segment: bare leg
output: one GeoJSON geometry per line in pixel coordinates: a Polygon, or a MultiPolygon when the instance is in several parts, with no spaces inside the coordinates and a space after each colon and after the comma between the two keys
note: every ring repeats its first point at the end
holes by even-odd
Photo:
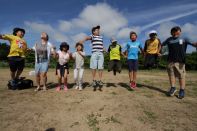
{"type": "Polygon", "coordinates": [[[176,80],[174,76],[170,76],[169,74],[169,79],[171,87],[175,87],[176,80]]]}
{"type": "Polygon", "coordinates": [[[133,71],[133,82],[135,82],[136,84],[137,72],[135,71],[133,71]]]}
{"type": "Polygon", "coordinates": [[[95,80],[96,74],[96,69],[92,69],[92,72],[93,80],[95,80]]]}
{"type": "Polygon", "coordinates": [[[34,90],[37,91],[40,89],[40,73],[39,73],[35,75],[37,76],[36,77],[37,89],[34,90]]]}
{"type": "Polygon", "coordinates": [[[60,87],[62,82],[61,81],[61,77],[60,70],[57,70],[58,78],[58,84],[60,87]]]}
{"type": "Polygon", "coordinates": [[[47,78],[47,72],[43,72],[45,73],[42,73],[42,77],[43,85],[43,90],[47,90],[46,86],[47,78]]]}
{"type": "Polygon", "coordinates": [[[66,87],[67,85],[67,77],[68,73],[67,75],[67,70],[66,68],[64,75],[63,82],[66,87]]]}
{"type": "Polygon", "coordinates": [[[130,73],[129,71],[129,77],[131,83],[133,80],[133,71],[131,71],[130,73]]]}
{"type": "Polygon", "coordinates": [[[185,85],[185,79],[183,78],[184,79],[179,79],[180,89],[183,89],[184,91],[185,85]]]}
{"type": "Polygon", "coordinates": [[[11,72],[10,70],[11,79],[14,80],[15,78],[15,76],[16,72],[11,72]]]}
{"type": "Polygon", "coordinates": [[[102,78],[103,70],[99,70],[99,79],[101,82],[102,78]]]}
{"type": "Polygon", "coordinates": [[[16,79],[18,79],[21,74],[22,74],[23,70],[18,70],[16,73],[16,79]]]}

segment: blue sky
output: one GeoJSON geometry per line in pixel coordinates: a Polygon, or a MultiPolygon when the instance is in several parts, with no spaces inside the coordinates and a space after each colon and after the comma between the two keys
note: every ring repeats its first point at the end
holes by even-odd
{"type": "MultiPolygon", "coordinates": [[[[151,30],[158,30],[158,36],[162,41],[169,37],[170,28],[176,25],[180,25],[184,36],[189,37],[192,41],[197,41],[197,0],[173,0],[175,1],[167,0],[163,1],[153,0],[140,0],[136,1],[130,0],[106,0],[102,1],[96,0],[60,0],[52,1],[44,0],[40,1],[36,0],[0,0],[0,34],[8,33],[12,33],[12,29],[15,27],[21,27],[26,29],[26,33],[25,37],[29,47],[32,47],[36,41],[39,41],[40,33],[44,31],[48,33],[50,37],[50,41],[58,48],[60,43],[64,41],[68,42],[71,47],[71,51],[74,51],[74,46],[77,41],[83,38],[87,35],[90,35],[92,26],[101,25],[101,32],[104,37],[104,42],[106,49],[109,45],[109,41],[112,36],[116,38],[123,47],[129,39],[128,35],[130,31],[136,31],[138,34],[138,39],[143,43],[148,37],[148,32],[151,30]]],[[[87,54],[90,54],[91,50],[90,42],[85,42],[85,50],[87,54]]],[[[196,50],[189,46],[188,53],[196,50]]],[[[0,42],[5,42],[1,40],[0,42]]]]}

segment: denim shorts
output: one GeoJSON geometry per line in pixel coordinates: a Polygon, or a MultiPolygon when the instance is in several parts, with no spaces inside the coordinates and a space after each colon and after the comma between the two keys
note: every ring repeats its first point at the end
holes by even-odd
{"type": "Polygon", "coordinates": [[[48,70],[48,62],[44,62],[40,63],[36,63],[35,66],[35,74],[42,73],[46,73],[48,70]]]}
{"type": "Polygon", "coordinates": [[[103,69],[104,67],[104,57],[103,52],[93,52],[91,56],[90,63],[90,68],[93,69],[103,69]]]}

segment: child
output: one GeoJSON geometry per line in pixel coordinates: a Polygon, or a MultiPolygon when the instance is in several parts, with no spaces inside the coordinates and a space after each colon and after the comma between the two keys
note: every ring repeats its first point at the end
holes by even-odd
{"type": "Polygon", "coordinates": [[[25,30],[21,28],[14,28],[13,31],[13,35],[9,34],[1,35],[0,33],[0,39],[7,40],[10,42],[10,48],[8,57],[8,61],[10,69],[11,83],[12,87],[13,85],[13,90],[17,89],[16,84],[17,86],[17,82],[21,75],[25,66],[25,54],[27,50],[27,44],[25,40],[23,39],[25,34],[25,30]]]}
{"type": "Polygon", "coordinates": [[[184,90],[185,88],[185,73],[186,75],[185,66],[185,60],[187,45],[197,46],[197,43],[193,43],[188,40],[187,38],[183,38],[181,35],[181,28],[177,26],[176,26],[171,29],[171,34],[172,36],[165,40],[162,44],[162,46],[166,46],[167,45],[169,51],[168,56],[168,64],[167,69],[169,77],[171,87],[168,93],[169,96],[173,96],[174,95],[176,91],[175,84],[175,77],[178,77],[180,85],[180,89],[178,97],[180,99],[184,98],[185,94],[184,90]]]}
{"type": "Polygon", "coordinates": [[[121,52],[122,48],[121,47],[113,37],[111,40],[111,44],[108,49],[109,57],[110,55],[110,60],[108,66],[108,72],[112,71],[113,70],[114,75],[116,75],[116,71],[120,73],[121,71],[121,60],[120,62],[121,56],[121,52]]]}
{"type": "Polygon", "coordinates": [[[92,85],[94,88],[93,92],[94,91],[96,91],[96,86],[99,85],[99,90],[102,91],[103,82],[102,81],[102,77],[104,66],[104,56],[103,51],[104,53],[103,37],[100,34],[100,27],[99,25],[97,26],[92,28],[92,35],[90,36],[84,37],[86,38],[78,43],[84,44],[83,43],[86,41],[91,40],[92,46],[92,54],[90,60],[90,67],[92,70],[92,76],[93,80],[92,85]],[[100,81],[96,81],[96,71],[98,68],[99,80],[100,81]]]}
{"type": "Polygon", "coordinates": [[[60,46],[60,51],[57,52],[58,64],[57,62],[56,72],[58,76],[58,87],[57,85],[56,91],[60,91],[61,89],[62,80],[64,84],[64,91],[67,91],[68,90],[67,85],[67,78],[69,66],[68,68],[68,62],[70,58],[70,56],[68,52],[69,48],[69,46],[66,42],[62,42],[60,46]]]}
{"type": "Polygon", "coordinates": [[[158,66],[157,65],[157,58],[160,54],[161,44],[160,40],[157,37],[157,31],[153,30],[149,32],[149,35],[150,39],[146,40],[144,49],[145,57],[145,68],[151,69],[150,68],[158,66]]]}
{"type": "Polygon", "coordinates": [[[76,83],[76,85],[75,89],[79,89],[81,92],[82,88],[82,83],[83,85],[82,81],[84,69],[84,62],[85,52],[83,52],[83,45],[79,43],[77,43],[76,46],[76,53],[75,51],[72,55],[73,59],[75,59],[74,70],[74,79],[76,83]]]}
{"type": "Polygon", "coordinates": [[[143,54],[142,44],[138,41],[137,40],[137,34],[134,32],[130,32],[130,37],[131,41],[128,42],[126,46],[126,49],[125,54],[127,54],[128,66],[129,72],[130,84],[130,88],[132,89],[136,88],[136,79],[137,75],[138,63],[138,57],[139,47],[141,51],[143,54]]]}

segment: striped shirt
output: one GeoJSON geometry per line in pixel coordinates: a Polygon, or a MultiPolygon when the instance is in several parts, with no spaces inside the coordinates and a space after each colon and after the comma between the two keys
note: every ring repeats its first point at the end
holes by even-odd
{"type": "Polygon", "coordinates": [[[97,36],[91,35],[92,40],[91,38],[92,48],[92,52],[103,52],[103,47],[104,49],[103,44],[103,37],[101,36],[97,36]]]}

